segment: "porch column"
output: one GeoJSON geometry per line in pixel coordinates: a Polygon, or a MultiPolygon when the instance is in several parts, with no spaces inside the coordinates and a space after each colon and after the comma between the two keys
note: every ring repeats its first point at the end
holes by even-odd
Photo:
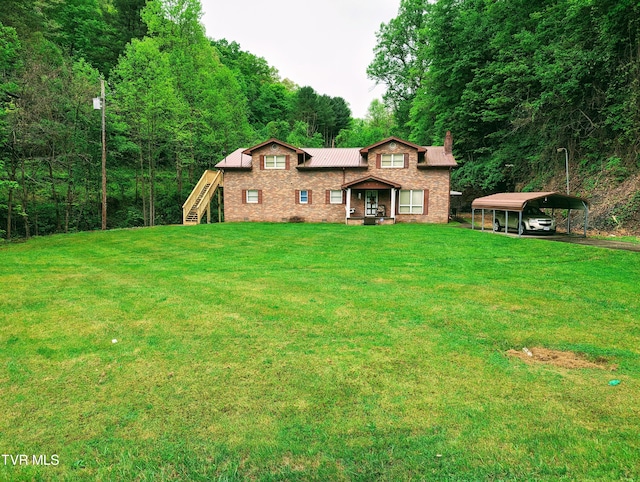
{"type": "Polygon", "coordinates": [[[396,188],[392,188],[391,191],[391,216],[394,220],[395,222],[396,214],[396,188]]]}
{"type": "Polygon", "coordinates": [[[351,210],[350,206],[351,204],[351,188],[347,188],[346,197],[346,208],[345,206],[346,212],[346,219],[348,219],[350,218],[351,210]]]}

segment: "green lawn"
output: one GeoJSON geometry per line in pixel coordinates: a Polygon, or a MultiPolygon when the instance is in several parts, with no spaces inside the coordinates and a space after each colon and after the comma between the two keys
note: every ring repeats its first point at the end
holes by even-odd
{"type": "Polygon", "coordinates": [[[30,464],[14,466],[10,458],[0,459],[0,480],[636,480],[640,478],[640,255],[634,253],[532,239],[520,239],[445,226],[405,225],[383,226],[223,224],[85,233],[34,239],[26,243],[0,247],[0,449],[4,455],[27,454],[30,464]],[[528,364],[505,353],[525,346],[570,350],[618,370],[560,368],[549,364],[528,364]],[[31,456],[42,454],[59,459],[58,465],[33,466],[31,456]]]}

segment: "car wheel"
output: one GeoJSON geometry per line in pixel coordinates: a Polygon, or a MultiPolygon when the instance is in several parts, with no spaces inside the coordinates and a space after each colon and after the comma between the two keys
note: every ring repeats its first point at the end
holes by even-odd
{"type": "Polygon", "coordinates": [[[496,232],[500,231],[501,229],[501,227],[499,221],[496,219],[494,222],[493,227],[493,231],[496,232]]]}
{"type": "Polygon", "coordinates": [[[524,223],[521,223],[519,227],[518,234],[521,235],[525,234],[526,232],[526,227],[524,223]]]}

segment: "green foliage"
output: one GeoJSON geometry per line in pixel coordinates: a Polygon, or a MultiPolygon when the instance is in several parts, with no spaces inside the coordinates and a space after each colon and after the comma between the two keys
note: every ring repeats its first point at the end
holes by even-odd
{"type": "MultiPolygon", "coordinates": [[[[554,153],[558,146],[571,146],[571,157],[580,161],[584,170],[594,160],[594,172],[601,168],[599,159],[613,156],[621,159],[624,167],[633,166],[640,152],[640,59],[637,54],[640,44],[640,7],[636,1],[569,1],[553,2],[514,0],[502,2],[439,0],[421,9],[418,1],[402,1],[398,17],[382,27],[378,35],[377,55],[369,68],[369,74],[389,87],[387,99],[393,107],[402,131],[410,131],[410,138],[417,143],[438,143],[446,130],[452,130],[455,139],[454,152],[461,163],[474,163],[457,176],[467,186],[492,191],[502,184],[502,163],[515,164],[515,185],[562,167],[554,153]],[[409,75],[417,65],[420,69],[419,75],[409,75]]],[[[618,169],[612,176],[621,178],[627,175],[618,169]]]]}
{"type": "Polygon", "coordinates": [[[395,129],[395,124],[393,112],[384,105],[384,103],[376,99],[370,104],[367,115],[365,119],[356,119],[352,121],[348,128],[341,130],[336,139],[336,145],[339,147],[362,147],[371,145],[381,140],[394,135],[395,129]]]}
{"type": "Polygon", "coordinates": [[[374,50],[374,59],[367,69],[368,76],[378,82],[386,85],[387,89],[384,98],[393,108],[400,135],[407,138],[410,132],[406,127],[409,120],[409,113],[414,98],[421,87],[430,63],[429,59],[422,54],[422,49],[426,42],[424,26],[426,17],[432,6],[427,0],[401,0],[397,17],[386,24],[382,24],[377,35],[377,44],[374,50]]]}
{"type": "Polygon", "coordinates": [[[620,157],[613,156],[607,159],[605,166],[605,170],[607,174],[619,182],[624,181],[628,176],[628,169],[624,166],[620,157]]]}
{"type": "Polygon", "coordinates": [[[612,207],[606,220],[604,227],[607,228],[619,228],[629,221],[634,220],[638,220],[640,217],[640,190],[637,190],[630,198],[623,201],[612,207]]]}
{"type": "Polygon", "coordinates": [[[313,147],[318,148],[323,146],[323,140],[322,135],[317,132],[310,135],[310,129],[307,123],[300,121],[296,121],[290,131],[285,140],[289,145],[304,147],[313,147]]]}
{"type": "Polygon", "coordinates": [[[306,85],[295,92],[291,113],[291,117],[294,122],[294,129],[299,128],[301,122],[307,126],[306,138],[311,139],[319,134],[325,147],[331,147],[334,143],[338,133],[349,125],[351,113],[347,103],[341,98],[335,98],[325,95],[318,95],[312,87],[306,85]]]}
{"type": "MultiPolygon", "coordinates": [[[[194,166],[210,165],[212,157],[233,150],[255,136],[247,119],[246,101],[232,72],[220,62],[217,52],[204,35],[204,29],[200,23],[201,11],[200,3],[195,0],[183,0],[176,2],[156,0],[149,2],[141,14],[148,28],[148,35],[142,40],[133,40],[126,50],[113,74],[116,108],[124,129],[128,130],[137,147],[136,151],[140,157],[141,180],[149,185],[148,216],[143,212],[143,217],[152,225],[162,220],[156,209],[156,168],[175,165],[179,186],[183,169],[192,170],[194,166]]],[[[144,205],[145,191],[142,195],[144,205]]]]}

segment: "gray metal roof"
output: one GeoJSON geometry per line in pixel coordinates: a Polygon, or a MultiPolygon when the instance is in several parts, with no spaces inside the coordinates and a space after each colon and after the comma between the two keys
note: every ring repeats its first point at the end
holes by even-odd
{"type": "Polygon", "coordinates": [[[521,193],[500,193],[475,199],[472,203],[472,209],[478,209],[501,210],[521,212],[526,205],[532,205],[541,208],[571,209],[579,209],[583,210],[588,209],[589,202],[581,198],[556,192],[531,192],[521,193]]]}

